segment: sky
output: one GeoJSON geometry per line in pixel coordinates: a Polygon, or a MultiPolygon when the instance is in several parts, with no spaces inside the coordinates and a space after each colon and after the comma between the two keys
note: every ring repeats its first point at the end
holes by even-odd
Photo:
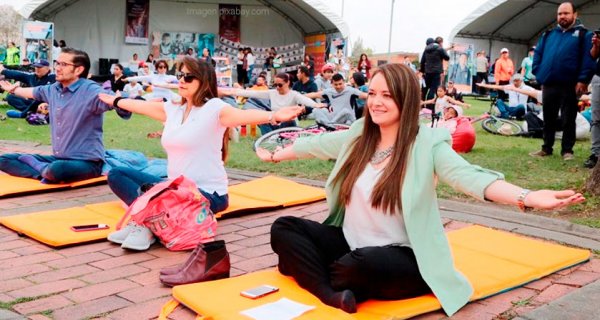
{"type": "MultiPolygon", "coordinates": [[[[452,29],[467,16],[487,0],[395,0],[392,36],[391,51],[421,52],[428,37],[443,36],[446,40],[452,29]]],[[[372,48],[375,53],[385,53],[388,49],[388,42],[391,4],[393,0],[320,0],[330,6],[333,12],[343,17],[350,30],[350,44],[362,37],[364,47],[372,48]],[[344,9],[342,14],[342,3],[344,3],[344,9]]],[[[0,0],[0,4],[10,4],[17,8],[25,1],[5,0],[0,0]]]]}
{"type": "MultiPolygon", "coordinates": [[[[445,40],[456,25],[487,0],[395,0],[392,36],[391,51],[421,52],[424,48],[426,39],[430,37],[442,36],[445,40]]],[[[372,48],[375,53],[385,53],[388,49],[388,44],[391,4],[392,0],[324,0],[330,6],[333,12],[343,17],[350,30],[350,42],[355,41],[358,37],[362,38],[364,47],[372,48]],[[344,2],[344,8],[342,16],[342,2],[344,2]]]]}

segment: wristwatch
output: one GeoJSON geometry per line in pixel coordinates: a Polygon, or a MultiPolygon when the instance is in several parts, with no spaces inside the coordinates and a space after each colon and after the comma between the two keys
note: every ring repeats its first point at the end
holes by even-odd
{"type": "Polygon", "coordinates": [[[517,198],[517,205],[521,212],[526,212],[530,211],[534,208],[526,206],[524,201],[527,196],[531,191],[532,190],[527,189],[523,189],[517,198]]]}

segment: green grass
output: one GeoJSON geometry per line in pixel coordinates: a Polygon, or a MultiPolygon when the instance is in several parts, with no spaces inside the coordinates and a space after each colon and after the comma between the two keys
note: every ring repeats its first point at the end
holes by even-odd
{"type": "MultiPolygon", "coordinates": [[[[556,152],[554,156],[542,159],[531,158],[527,153],[540,149],[542,143],[541,139],[499,136],[490,134],[482,130],[480,123],[475,124],[477,135],[477,142],[472,152],[463,155],[465,159],[474,164],[504,173],[509,182],[531,189],[562,189],[567,188],[581,191],[589,171],[581,166],[589,154],[590,141],[577,141],[575,148],[575,161],[564,162],[558,154],[560,150],[560,139],[555,145],[556,152]]],[[[279,175],[325,180],[334,165],[332,161],[304,160],[274,164],[261,162],[252,151],[253,138],[245,137],[238,143],[231,143],[229,160],[227,166],[231,168],[272,173],[279,175]]],[[[142,116],[134,116],[130,121],[122,121],[113,112],[106,113],[105,130],[105,144],[108,149],[126,149],[139,150],[152,157],[166,157],[158,139],[146,139],[146,133],[161,129],[162,124],[142,116]]],[[[47,126],[36,127],[28,125],[22,120],[8,119],[0,122],[0,140],[19,140],[32,141],[49,145],[49,131],[47,126]]],[[[600,198],[586,195],[587,201],[559,213],[541,213],[561,218],[574,218],[573,222],[600,228],[600,198]]],[[[489,109],[489,101],[468,99],[472,107],[464,112],[468,115],[480,115],[489,109]]],[[[457,198],[466,200],[470,198],[442,184],[439,189],[439,196],[443,198],[457,198]]],[[[7,107],[0,107],[0,112],[5,112],[7,107]]]]}

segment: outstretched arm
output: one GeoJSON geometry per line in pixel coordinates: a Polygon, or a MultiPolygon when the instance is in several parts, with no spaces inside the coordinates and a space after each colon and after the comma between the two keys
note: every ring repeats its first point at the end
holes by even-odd
{"type": "Polygon", "coordinates": [[[537,99],[541,91],[532,88],[531,90],[526,90],[521,88],[517,88],[513,86],[506,86],[505,88],[505,92],[506,90],[510,91],[514,91],[518,93],[524,94],[532,98],[537,99]]]}
{"type": "Polygon", "coordinates": [[[7,81],[0,81],[0,87],[5,91],[12,94],[28,99],[34,99],[33,92],[33,88],[22,88],[17,84],[12,84],[7,81]]]}
{"type": "Polygon", "coordinates": [[[502,85],[496,85],[480,83],[476,83],[476,85],[482,87],[495,90],[500,90],[504,91],[504,86],[502,85]]]}
{"type": "Polygon", "coordinates": [[[485,198],[495,202],[513,205],[518,205],[518,201],[521,196],[525,208],[526,207],[549,210],[550,209],[558,209],[570,205],[583,202],[585,199],[581,193],[577,193],[571,190],[563,190],[559,191],[547,190],[528,191],[520,187],[514,185],[502,180],[497,180],[489,185],[486,189],[485,194],[485,198]]]}
{"type": "MultiPolygon", "coordinates": [[[[147,101],[135,99],[120,99],[117,104],[118,107],[134,113],[142,114],[159,121],[164,122],[166,119],[166,115],[164,109],[164,102],[147,101]]],[[[99,93],[99,99],[105,103],[109,105],[113,105],[116,98],[121,97],[116,95],[111,95],[104,93],[99,93]]]]}
{"type": "Polygon", "coordinates": [[[227,105],[221,109],[219,116],[222,125],[228,127],[236,127],[241,125],[252,124],[275,123],[290,121],[294,119],[304,111],[304,107],[296,106],[285,107],[273,112],[252,109],[250,110],[243,110],[227,105]]]}
{"type": "Polygon", "coordinates": [[[467,108],[467,109],[471,107],[471,105],[460,101],[456,100],[449,96],[447,96],[449,102],[455,105],[458,105],[467,108]]]}

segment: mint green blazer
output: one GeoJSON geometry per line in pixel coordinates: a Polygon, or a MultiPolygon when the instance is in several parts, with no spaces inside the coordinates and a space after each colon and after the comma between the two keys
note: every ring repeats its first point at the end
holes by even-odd
{"type": "MultiPolygon", "coordinates": [[[[447,129],[434,129],[421,125],[409,157],[404,184],[401,191],[402,201],[402,212],[411,246],[414,251],[421,275],[440,302],[445,312],[451,316],[468,302],[473,290],[467,279],[455,268],[451,250],[442,223],[438,207],[435,176],[452,187],[480,200],[484,201],[484,192],[488,185],[499,179],[504,179],[503,174],[469,164],[451,148],[451,137],[447,129]]],[[[293,150],[298,158],[338,159],[325,185],[329,215],[323,223],[336,226],[342,226],[346,207],[338,205],[339,186],[332,183],[332,181],[349,155],[351,143],[362,133],[365,119],[359,119],[348,130],[307,137],[296,140],[293,146],[293,150]]]]}

